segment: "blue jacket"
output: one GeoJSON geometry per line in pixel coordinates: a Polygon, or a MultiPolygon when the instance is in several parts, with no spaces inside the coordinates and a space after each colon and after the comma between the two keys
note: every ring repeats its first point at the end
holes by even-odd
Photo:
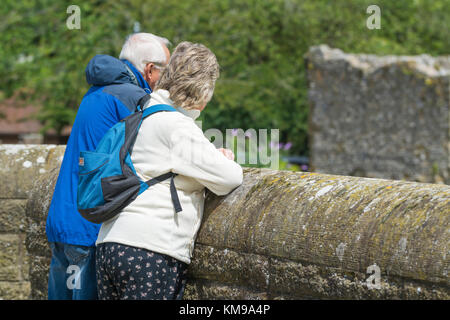
{"type": "Polygon", "coordinates": [[[46,229],[48,241],[93,247],[95,243],[101,225],[89,222],[82,217],[77,210],[78,160],[80,151],[93,151],[108,129],[135,110],[136,105],[140,98],[151,91],[149,85],[131,63],[125,60],[119,60],[107,55],[96,55],[88,64],[86,68],[86,80],[92,86],[84,96],[79,107],[66,148],[47,218],[46,229]]]}

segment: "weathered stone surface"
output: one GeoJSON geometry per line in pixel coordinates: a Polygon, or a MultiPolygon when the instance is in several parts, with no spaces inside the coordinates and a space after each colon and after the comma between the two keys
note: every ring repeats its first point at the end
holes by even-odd
{"type": "Polygon", "coordinates": [[[260,255],[248,254],[227,249],[223,249],[197,244],[194,252],[195,258],[189,267],[189,274],[193,276],[197,279],[210,279],[215,280],[220,279],[221,284],[229,284],[243,286],[256,290],[267,291],[269,278],[269,265],[268,258],[260,255]]]}
{"type": "Polygon", "coordinates": [[[31,288],[30,286],[30,282],[26,281],[16,282],[4,281],[0,281],[0,300],[25,300],[29,299],[30,295],[31,288]]]}
{"type": "Polygon", "coordinates": [[[227,285],[220,282],[214,282],[202,280],[190,280],[186,286],[186,287],[183,299],[188,300],[250,300],[267,300],[268,298],[265,292],[252,291],[245,287],[233,286],[227,285]]]}
{"type": "Polygon", "coordinates": [[[345,269],[314,265],[307,265],[297,262],[286,260],[273,259],[270,263],[271,267],[270,272],[270,287],[269,292],[271,298],[275,298],[278,294],[287,295],[291,298],[306,299],[314,299],[318,297],[329,299],[413,299],[450,299],[450,295],[448,290],[448,286],[432,284],[424,282],[411,281],[407,279],[396,277],[390,277],[386,275],[381,276],[379,288],[369,288],[367,283],[371,274],[345,270],[345,269]]]}
{"type": "Polygon", "coordinates": [[[51,250],[48,243],[45,228],[47,215],[59,171],[59,165],[54,168],[49,170],[40,176],[34,183],[34,188],[27,205],[26,214],[28,230],[27,229],[26,247],[30,257],[30,265],[29,274],[31,285],[31,298],[36,300],[47,299],[48,274],[51,257],[51,250]]]}
{"type": "Polygon", "coordinates": [[[211,246],[264,255],[357,271],[365,273],[368,266],[376,263],[388,274],[448,284],[448,259],[446,255],[449,243],[450,187],[436,184],[420,184],[408,182],[307,173],[308,174],[250,169],[245,176],[253,176],[226,198],[208,198],[204,221],[196,242],[211,246]]]}
{"type": "MultiPolygon", "coordinates": [[[[209,193],[206,200],[203,223],[199,232],[184,299],[450,299],[448,268],[450,204],[450,187],[446,185],[311,173],[276,171],[264,169],[245,169],[244,184],[225,197],[218,197],[209,193]],[[380,289],[369,289],[367,282],[370,275],[367,268],[376,264],[380,269],[380,289]]],[[[60,164],[56,161],[55,168],[50,168],[36,179],[27,207],[27,244],[30,268],[31,298],[46,299],[50,252],[45,235],[45,221],[60,164]]]]}
{"type": "Polygon", "coordinates": [[[0,199],[0,233],[24,232],[26,228],[25,211],[27,200],[23,199],[0,199]]]}
{"type": "Polygon", "coordinates": [[[310,112],[309,117],[310,161],[311,171],[324,173],[440,183],[450,184],[450,56],[434,58],[426,55],[416,56],[381,56],[358,54],[346,54],[338,49],[331,49],[325,45],[310,48],[306,56],[308,71],[310,112]]]}
{"type": "Polygon", "coordinates": [[[25,249],[25,233],[20,233],[18,234],[0,234],[0,281],[26,281],[30,278],[28,276],[29,264],[29,258],[25,249]]]}
{"type": "Polygon", "coordinates": [[[34,190],[36,191],[31,194],[27,204],[26,212],[27,226],[28,226],[26,244],[27,249],[31,256],[47,257],[51,257],[51,251],[49,247],[45,230],[46,219],[59,171],[59,164],[58,166],[39,176],[34,183],[34,190]]]}
{"type": "Polygon", "coordinates": [[[27,199],[29,190],[31,189],[36,178],[40,175],[60,164],[65,148],[64,146],[46,145],[0,145],[0,181],[6,181],[0,185],[0,198],[15,199],[27,199]]]}
{"type": "Polygon", "coordinates": [[[43,300],[47,299],[48,285],[48,279],[49,269],[51,258],[49,257],[33,256],[30,260],[30,266],[29,277],[31,285],[31,290],[30,295],[31,299],[36,300],[43,300]]]}
{"type": "Polygon", "coordinates": [[[21,271],[19,267],[19,253],[22,240],[19,235],[13,234],[0,234],[0,281],[8,280],[11,281],[17,281],[21,280],[21,271]]]}
{"type": "MultiPolygon", "coordinates": [[[[39,178],[53,170],[57,172],[65,150],[65,146],[44,145],[0,145],[0,178],[2,182],[0,189],[0,299],[27,299],[30,295],[30,259],[35,259],[41,255],[49,258],[50,252],[46,241],[45,228],[45,221],[43,207],[48,209],[56,180],[49,180],[54,183],[49,185],[47,181],[39,178]],[[28,202],[29,192],[37,182],[39,188],[46,189],[49,194],[43,193],[38,201],[32,204],[33,208],[38,211],[30,210],[28,218],[25,214],[28,202]],[[27,238],[27,244],[32,251],[27,253],[25,243],[27,238]],[[39,214],[34,217],[34,213],[39,214]]],[[[37,282],[44,282],[41,277],[37,282]]]]}
{"type": "Polygon", "coordinates": [[[301,262],[303,266],[299,276],[294,277],[292,273],[276,271],[269,259],[269,276],[270,296],[292,294],[298,297],[397,298],[427,298],[449,297],[448,258],[450,207],[450,187],[445,185],[420,183],[308,173],[279,172],[267,170],[247,169],[244,184],[226,197],[209,196],[206,203],[204,221],[197,239],[197,243],[220,248],[289,260],[293,263],[301,262]],[[387,282],[383,289],[375,294],[365,286],[367,267],[375,264],[380,267],[382,279],[387,282]],[[422,294],[418,296],[404,293],[406,286],[394,284],[403,282],[402,278],[416,281],[412,286],[418,289],[421,282],[430,283],[426,290],[436,291],[426,296],[424,285],[420,285],[422,294]],[[301,282],[309,278],[308,271],[316,274],[316,285],[301,282]],[[353,274],[353,280],[344,279],[349,274],[353,274]],[[350,286],[344,290],[348,280],[350,286]]]}
{"type": "MultiPolygon", "coordinates": [[[[209,193],[205,205],[204,221],[198,235],[194,257],[190,268],[186,299],[224,298],[229,299],[336,299],[449,299],[448,259],[450,203],[450,186],[444,185],[310,173],[279,171],[260,169],[245,169],[244,184],[225,197],[217,197],[209,193]],[[375,264],[381,268],[381,288],[376,290],[367,288],[367,268],[375,264]]],[[[41,196],[45,198],[49,191],[41,188],[37,184],[30,201],[37,203],[41,196]]],[[[41,177],[50,187],[57,176],[49,173],[49,177],[41,177]]],[[[47,270],[37,261],[36,266],[41,270],[47,270]]],[[[46,217],[35,212],[34,217],[46,217]]],[[[39,210],[47,212],[44,204],[39,210]]],[[[32,285],[40,282],[32,278],[32,285]]],[[[39,243],[38,236],[31,242],[39,243]]],[[[35,223],[34,228],[44,227],[35,223]]],[[[43,271],[39,276],[47,277],[43,271]]],[[[43,241],[38,247],[46,246],[43,241]]],[[[28,234],[39,234],[35,231],[28,234]]]]}
{"type": "Polygon", "coordinates": [[[50,204],[52,199],[54,189],[59,172],[60,162],[54,168],[50,169],[36,178],[33,184],[33,190],[39,189],[39,192],[35,192],[30,195],[26,210],[27,214],[26,215],[27,219],[30,219],[30,223],[32,222],[40,224],[40,223],[45,222],[50,204]]]}
{"type": "Polygon", "coordinates": [[[45,230],[45,220],[39,223],[34,222],[30,222],[28,226],[29,227],[25,243],[26,243],[26,248],[31,257],[37,256],[42,257],[51,257],[51,251],[49,247],[45,230]]]}

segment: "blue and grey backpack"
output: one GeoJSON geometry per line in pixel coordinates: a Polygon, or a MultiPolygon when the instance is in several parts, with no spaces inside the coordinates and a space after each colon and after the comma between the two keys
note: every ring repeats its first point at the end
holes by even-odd
{"type": "Polygon", "coordinates": [[[143,106],[150,99],[150,95],[146,95],[139,102],[135,112],[125,118],[108,130],[99,143],[95,151],[81,151],[79,161],[79,176],[77,196],[78,210],[84,218],[93,223],[101,223],[110,219],[115,216],[125,207],[137,198],[136,197],[153,185],[170,178],[170,191],[176,213],[182,211],[174,183],[175,173],[169,172],[143,182],[136,174],[131,158],[131,151],[143,120],[154,113],[165,111],[176,111],[176,109],[169,105],[160,104],[149,107],[143,110],[143,106]]]}

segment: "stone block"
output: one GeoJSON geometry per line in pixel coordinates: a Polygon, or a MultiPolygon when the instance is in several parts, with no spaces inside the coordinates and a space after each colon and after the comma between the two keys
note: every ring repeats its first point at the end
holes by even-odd
{"type": "Polygon", "coordinates": [[[0,234],[0,281],[17,281],[22,280],[21,277],[20,259],[21,251],[20,249],[22,240],[19,235],[13,234],[0,234]]]}
{"type": "Polygon", "coordinates": [[[220,249],[208,246],[197,244],[194,253],[195,258],[189,267],[189,273],[195,276],[196,279],[204,279],[213,280],[225,284],[229,284],[243,286],[259,290],[267,290],[269,273],[269,267],[268,258],[263,256],[238,252],[228,249],[220,249]]]}
{"type": "Polygon", "coordinates": [[[25,212],[27,200],[21,199],[0,199],[0,233],[12,233],[25,232],[26,228],[26,217],[25,212]]]}
{"type": "Polygon", "coordinates": [[[14,282],[4,281],[0,281],[0,300],[29,300],[30,296],[31,289],[30,282],[26,281],[14,282]]]}
{"type": "Polygon", "coordinates": [[[267,300],[268,298],[267,293],[257,291],[244,287],[227,285],[219,282],[204,281],[198,280],[191,281],[188,281],[186,287],[183,299],[188,300],[267,300]]]}

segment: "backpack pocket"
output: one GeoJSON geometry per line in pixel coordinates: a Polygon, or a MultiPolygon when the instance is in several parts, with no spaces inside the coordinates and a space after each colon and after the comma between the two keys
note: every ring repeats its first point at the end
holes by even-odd
{"type": "Polygon", "coordinates": [[[87,175],[96,171],[105,165],[109,162],[110,155],[108,154],[93,152],[85,151],[81,151],[79,159],[79,175],[87,175]]]}
{"type": "Polygon", "coordinates": [[[110,161],[110,155],[102,153],[84,151],[80,152],[79,165],[78,187],[77,198],[78,209],[92,208],[99,205],[103,205],[104,201],[101,185],[101,178],[106,175],[109,168],[108,164],[110,161]]]}

